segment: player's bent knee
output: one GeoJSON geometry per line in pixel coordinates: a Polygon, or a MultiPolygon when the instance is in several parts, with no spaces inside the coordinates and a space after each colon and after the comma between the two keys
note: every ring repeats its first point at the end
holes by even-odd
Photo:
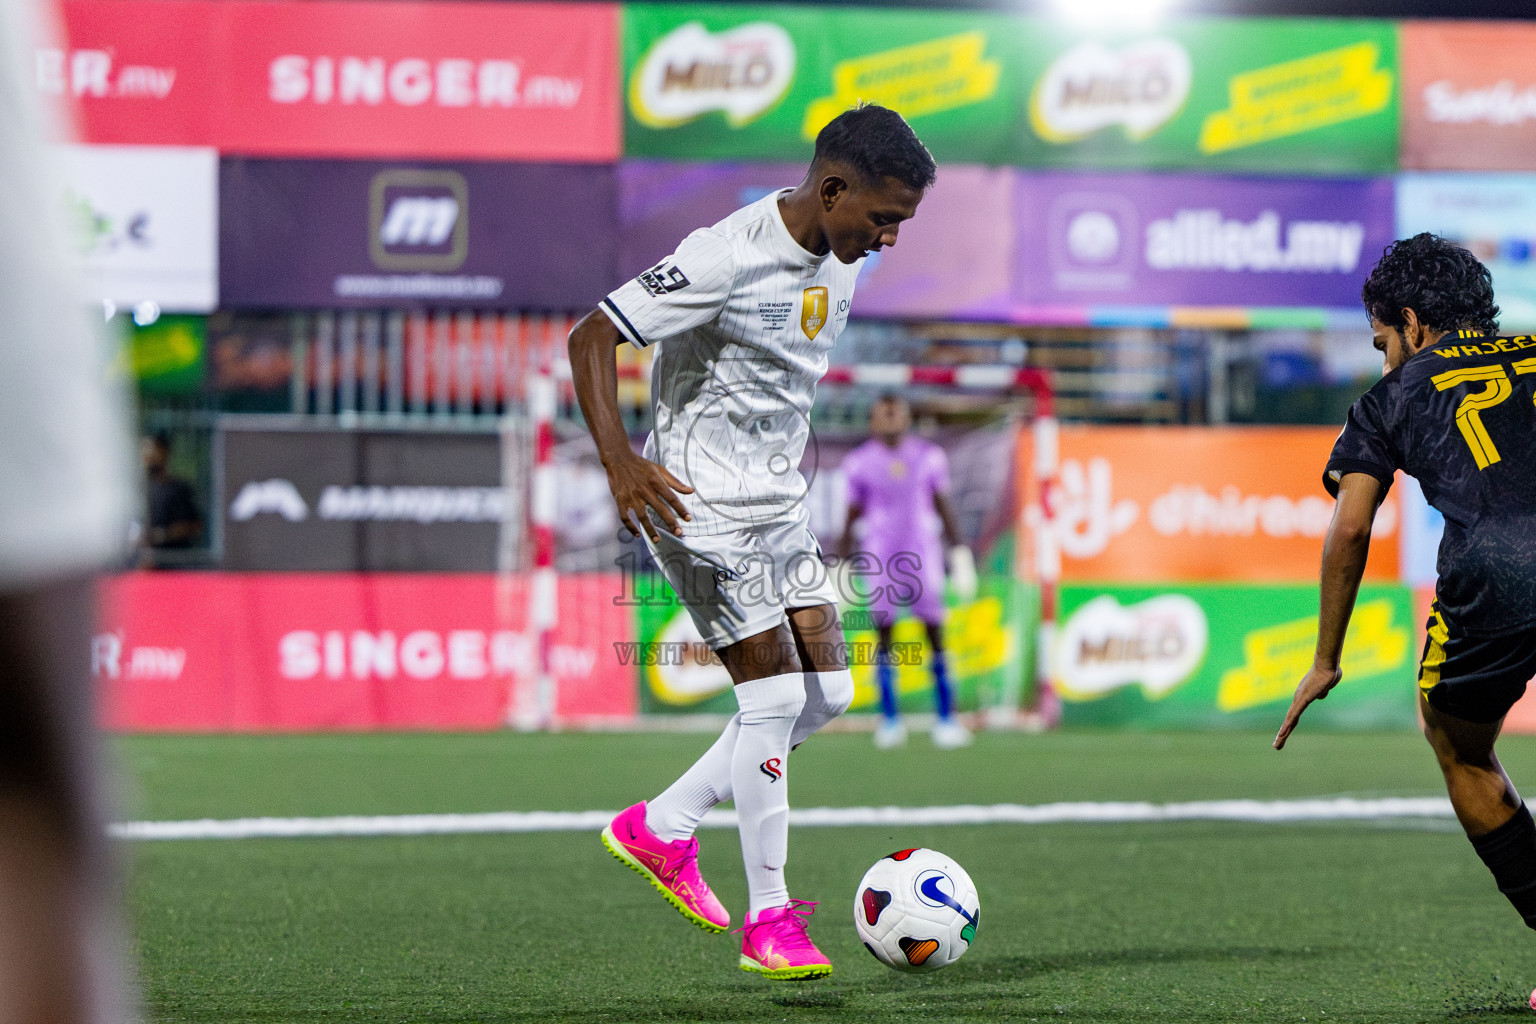
{"type": "Polygon", "coordinates": [[[821,691],[821,702],[829,718],[837,717],[846,712],[851,705],[855,693],[851,670],[843,669],[838,671],[813,673],[821,691]]]}

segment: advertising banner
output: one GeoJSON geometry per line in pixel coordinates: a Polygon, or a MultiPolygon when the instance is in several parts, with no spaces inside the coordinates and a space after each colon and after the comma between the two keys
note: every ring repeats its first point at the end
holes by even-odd
{"type": "Polygon", "coordinates": [[[1006,17],[998,14],[632,3],[624,11],[625,144],[628,155],[686,159],[805,159],[821,126],[862,99],[902,111],[939,161],[1046,166],[1244,170],[1262,173],[1347,174],[1390,172],[1395,166],[1397,142],[1396,33],[1390,22],[1352,19],[1182,19],[1150,31],[1086,35],[1055,19],[1006,17]]]}
{"type": "Polygon", "coordinates": [[[514,496],[501,486],[501,439],[495,434],[314,430],[227,429],[222,430],[224,568],[242,570],[379,571],[495,571],[502,526],[517,514],[514,496]]]}
{"type": "MultiPolygon", "coordinates": [[[[637,643],[625,659],[639,671],[641,713],[735,713],[736,707],[730,675],[704,644],[686,611],[661,576],[638,577],[626,599],[635,611],[637,643]]],[[[994,705],[1000,692],[1019,685],[1028,665],[1029,623],[1033,621],[1033,592],[1007,578],[983,577],[977,599],[965,605],[949,597],[945,626],[945,640],[958,709],[971,710],[994,705]]],[[[914,619],[897,622],[892,638],[897,687],[903,709],[933,713],[933,684],[924,626],[914,619]]],[[[842,610],[850,665],[855,684],[854,711],[878,709],[879,695],[874,666],[876,633],[868,612],[848,605],[842,610]]]]}
{"type": "Polygon", "coordinates": [[[218,305],[218,157],[214,149],[202,147],[68,145],[56,148],[55,159],[62,172],[59,199],[67,213],[77,270],[91,300],[108,300],[125,309],[149,300],[168,312],[209,312],[218,305]]]}
{"type": "Polygon", "coordinates": [[[902,111],[939,161],[1007,164],[1011,151],[1010,122],[1019,102],[1020,77],[1013,58],[1022,26],[1017,20],[994,14],[743,5],[631,4],[624,7],[625,145],[627,155],[699,160],[741,159],[802,161],[810,156],[816,133],[836,115],[863,99],[902,111]]]}
{"type": "Polygon", "coordinates": [[[290,161],[225,158],[221,174],[220,282],[223,305],[232,308],[348,307],[422,307],[570,311],[591,309],[616,283],[617,211],[613,168],[584,165],[488,163],[439,164],[350,161],[290,161]]]}
{"type": "Polygon", "coordinates": [[[127,353],[140,394],[162,396],[194,394],[201,389],[205,380],[207,364],[207,318],[198,316],[163,315],[147,326],[128,325],[127,353]]]}
{"type": "MultiPolygon", "coordinates": [[[[1064,586],[1061,616],[1051,655],[1052,675],[1063,704],[1063,724],[1129,727],[1277,729],[1296,687],[1311,665],[1318,629],[1316,586],[1165,585],[1142,587],[1064,586]]],[[[1363,585],[1346,639],[1342,663],[1344,681],[1324,700],[1307,710],[1307,728],[1412,728],[1416,722],[1416,662],[1414,615],[1409,589],[1395,585],[1363,585]]]]}
{"type": "Polygon", "coordinates": [[[1379,253],[1394,237],[1392,179],[1268,179],[1207,176],[1022,172],[1016,174],[1014,292],[1018,319],[1025,320],[1045,309],[1096,304],[1173,306],[1358,308],[1361,282],[1379,253]]]}
{"type": "Polygon", "coordinates": [[[1403,111],[1401,161],[1404,168],[1459,170],[1536,170],[1536,71],[1529,56],[1536,47],[1536,26],[1529,22],[1465,21],[1408,21],[1401,26],[1403,111]]]}
{"type": "MultiPolygon", "coordinates": [[[[528,673],[537,660],[524,624],[529,582],[525,577],[482,575],[133,573],[104,581],[98,626],[91,648],[105,727],[127,731],[206,731],[490,729],[505,725],[519,688],[534,684],[528,673]]],[[[562,577],[558,594],[560,620],[552,651],[559,717],[571,720],[631,717],[637,709],[633,669],[620,666],[610,645],[633,638],[629,610],[612,603],[619,584],[611,573],[562,577]]]]}
{"type": "MultiPolygon", "coordinates": [[[[855,292],[853,315],[873,317],[1006,317],[1009,312],[1010,266],[1014,243],[1012,171],[946,164],[913,219],[900,225],[897,245],[867,258],[855,292]]],[[[805,173],[804,165],[732,163],[711,164],[628,161],[619,168],[620,276],[633,277],[669,254],[689,232],[721,220],[735,210],[775,190],[797,184],[805,173]]]]}
{"type": "Polygon", "coordinates": [[[1376,174],[1395,170],[1397,153],[1396,29],[1391,22],[1360,19],[1193,18],[1173,20],[1154,30],[1088,35],[1057,19],[1032,19],[1020,34],[1029,85],[1016,133],[1016,161],[1022,165],[1112,168],[1194,168],[1274,174],[1376,174]]]}
{"type": "Polygon", "coordinates": [[[66,0],[62,5],[67,45],[38,52],[38,84],[47,93],[72,98],[78,108],[82,138],[88,142],[205,145],[236,154],[295,156],[400,156],[540,161],[610,161],[618,156],[617,5],[572,3],[337,2],[322,4],[193,0],[66,0]]]}
{"type": "MultiPolygon", "coordinates": [[[[1065,425],[1060,432],[1060,474],[1054,523],[1064,579],[1073,581],[1159,582],[1168,580],[1278,582],[1311,582],[1314,596],[1323,542],[1335,505],[1321,484],[1322,470],[1339,431],[1330,427],[1132,427],[1065,425]]],[[[1394,581],[1398,578],[1400,518],[1396,487],[1378,510],[1366,572],[1367,581],[1394,581]]],[[[1025,435],[1019,442],[1016,469],[1020,479],[1030,479],[1033,449],[1025,435]]]]}
{"type": "Polygon", "coordinates": [[[1536,330],[1536,177],[1521,174],[1405,173],[1398,178],[1396,198],[1397,235],[1404,238],[1423,231],[1434,232],[1468,247],[1492,273],[1502,331],[1536,330]]]}

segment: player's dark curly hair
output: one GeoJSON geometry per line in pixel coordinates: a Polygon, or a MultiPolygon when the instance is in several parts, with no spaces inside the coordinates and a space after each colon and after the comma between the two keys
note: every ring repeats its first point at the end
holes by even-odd
{"type": "Polygon", "coordinates": [[[1430,233],[1423,233],[1390,244],[1362,287],[1362,302],[1372,318],[1389,327],[1402,328],[1406,322],[1401,310],[1411,307],[1425,327],[1438,331],[1469,329],[1494,336],[1498,330],[1499,307],[1494,301],[1491,273],[1473,254],[1463,247],[1430,233]]]}
{"type": "Polygon", "coordinates": [[[813,162],[836,161],[850,166],[868,182],[874,182],[884,177],[891,177],[916,190],[926,190],[936,181],[937,171],[934,159],[901,115],[890,109],[872,104],[864,104],[840,114],[823,128],[816,138],[813,162]]]}

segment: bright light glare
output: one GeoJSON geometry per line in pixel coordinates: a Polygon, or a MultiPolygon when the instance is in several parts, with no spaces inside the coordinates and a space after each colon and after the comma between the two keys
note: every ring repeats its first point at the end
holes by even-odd
{"type": "Polygon", "coordinates": [[[145,327],[152,325],[158,320],[161,312],[160,306],[154,300],[144,300],[133,307],[133,320],[138,326],[145,327]]]}
{"type": "Polygon", "coordinates": [[[1061,17],[1076,24],[1098,28],[1118,28],[1143,29],[1152,26],[1173,7],[1173,0],[1055,0],[1055,7],[1061,17]]]}

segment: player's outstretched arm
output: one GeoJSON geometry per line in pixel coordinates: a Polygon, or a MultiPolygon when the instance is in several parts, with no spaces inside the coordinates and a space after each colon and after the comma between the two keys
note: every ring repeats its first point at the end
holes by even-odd
{"type": "Polygon", "coordinates": [[[1335,512],[1325,539],[1321,571],[1319,632],[1313,665],[1299,685],[1283,723],[1273,743],[1274,749],[1282,749],[1304,710],[1315,700],[1323,699],[1342,678],[1340,663],[1345,634],[1366,564],[1373,520],[1383,494],[1382,485],[1374,476],[1362,473],[1349,473],[1340,478],[1335,512]]]}
{"type": "Polygon", "coordinates": [[[677,493],[691,494],[694,490],[660,466],[633,452],[618,409],[616,349],[624,340],[607,316],[596,309],[579,322],[569,337],[568,348],[576,396],[603,463],[622,523],[632,529],[641,530],[653,541],[658,535],[646,509],[654,510],[672,533],[682,535],[680,522],[692,519],[677,493]]]}

